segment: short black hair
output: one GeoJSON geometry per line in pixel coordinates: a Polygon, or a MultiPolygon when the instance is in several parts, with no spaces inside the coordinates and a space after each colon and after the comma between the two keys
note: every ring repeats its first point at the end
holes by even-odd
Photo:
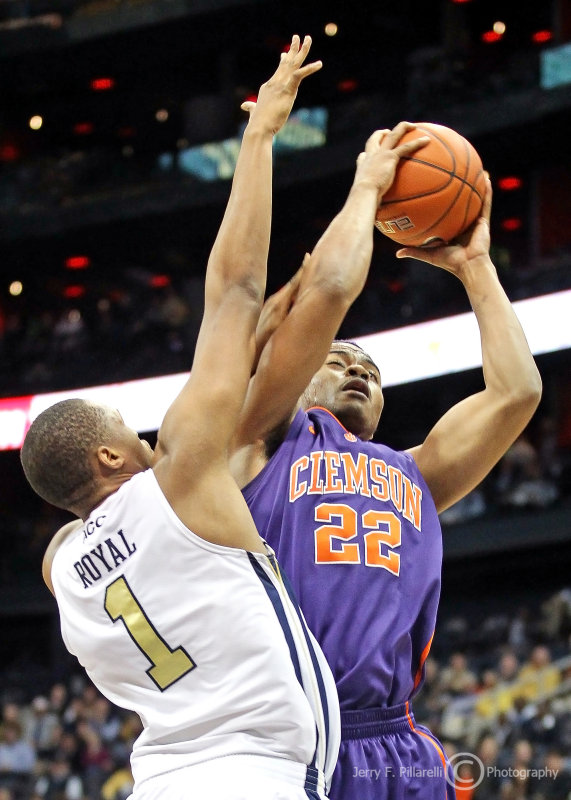
{"type": "Polygon", "coordinates": [[[107,441],[109,431],[106,409],[83,399],[75,398],[58,402],[38,415],[30,427],[21,450],[21,461],[27,480],[38,495],[53,505],[68,510],[87,498],[93,488],[93,476],[89,456],[93,449],[107,441]]]}

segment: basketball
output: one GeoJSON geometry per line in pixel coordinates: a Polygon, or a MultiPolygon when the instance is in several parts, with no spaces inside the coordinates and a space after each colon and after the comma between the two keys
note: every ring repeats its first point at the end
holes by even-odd
{"type": "Polygon", "coordinates": [[[454,130],[437,124],[422,122],[416,124],[416,129],[406,133],[400,141],[405,142],[423,136],[430,136],[430,142],[409,157],[403,157],[397,167],[394,183],[383,197],[376,216],[376,227],[385,235],[397,243],[407,246],[434,247],[450,242],[467,229],[480,213],[485,189],[485,182],[482,162],[475,148],[462,136],[454,130]]]}

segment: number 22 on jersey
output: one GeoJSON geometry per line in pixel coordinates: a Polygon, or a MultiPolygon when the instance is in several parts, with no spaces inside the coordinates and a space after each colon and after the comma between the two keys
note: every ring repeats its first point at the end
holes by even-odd
{"type": "MultiPolygon", "coordinates": [[[[315,563],[357,564],[362,562],[361,546],[359,542],[351,542],[358,534],[359,514],[347,504],[322,503],[315,508],[315,521],[325,523],[315,529],[315,563]]],[[[396,576],[400,575],[400,554],[393,549],[401,545],[401,521],[394,512],[370,510],[361,514],[361,524],[363,529],[364,561],[366,566],[385,569],[396,576]]]]}

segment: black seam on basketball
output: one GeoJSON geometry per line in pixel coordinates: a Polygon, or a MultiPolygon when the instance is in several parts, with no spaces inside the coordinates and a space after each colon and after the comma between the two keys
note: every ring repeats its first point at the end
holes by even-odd
{"type": "MultiPolygon", "coordinates": [[[[409,159],[403,156],[403,160],[409,160],[424,164],[433,168],[439,171],[444,172],[450,176],[450,181],[437,189],[415,195],[411,195],[388,200],[382,200],[381,207],[387,206],[396,203],[401,203],[436,194],[449,186],[454,178],[464,184],[482,200],[483,198],[477,190],[474,185],[470,184],[467,180],[454,173],[452,174],[443,168],[433,164],[415,159],[409,159]]],[[[475,177],[478,178],[482,171],[475,177]]]]}
{"type": "MultiPolygon", "coordinates": [[[[446,141],[434,131],[425,127],[417,125],[417,129],[424,132],[439,142],[449,154],[452,160],[453,168],[452,172],[440,166],[413,156],[411,157],[403,156],[401,160],[414,161],[412,162],[423,164],[448,175],[451,181],[455,177],[467,185],[478,197],[482,202],[483,198],[473,185],[468,182],[465,176],[468,174],[468,166],[470,159],[470,148],[465,137],[460,137],[468,154],[466,171],[464,178],[456,173],[456,160],[454,152],[448,145],[446,141]]],[[[383,201],[381,205],[386,206],[399,202],[404,202],[410,200],[418,199],[435,193],[434,190],[425,193],[383,201]]],[[[449,186],[450,181],[438,189],[440,191],[449,186]]],[[[480,176],[480,171],[476,178],[480,176]]]]}
{"type": "Polygon", "coordinates": [[[456,203],[462,192],[464,188],[464,185],[468,185],[467,182],[461,181],[459,178],[460,187],[456,195],[448,207],[442,212],[441,216],[437,219],[427,228],[420,232],[420,235],[426,234],[433,229],[445,218],[456,203]]]}
{"type": "Polygon", "coordinates": [[[421,126],[417,126],[419,130],[424,131],[426,134],[430,135],[440,143],[450,155],[452,160],[453,168],[453,172],[456,173],[456,160],[454,151],[447,145],[449,144],[434,131],[421,126]]]}

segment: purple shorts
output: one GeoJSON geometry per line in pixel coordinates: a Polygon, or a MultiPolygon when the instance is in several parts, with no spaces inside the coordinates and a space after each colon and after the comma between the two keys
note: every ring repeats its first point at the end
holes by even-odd
{"type": "Polygon", "coordinates": [[[427,729],[416,724],[409,703],[398,706],[341,712],[341,748],[329,795],[330,800],[455,800],[452,772],[440,743],[427,729]]]}

